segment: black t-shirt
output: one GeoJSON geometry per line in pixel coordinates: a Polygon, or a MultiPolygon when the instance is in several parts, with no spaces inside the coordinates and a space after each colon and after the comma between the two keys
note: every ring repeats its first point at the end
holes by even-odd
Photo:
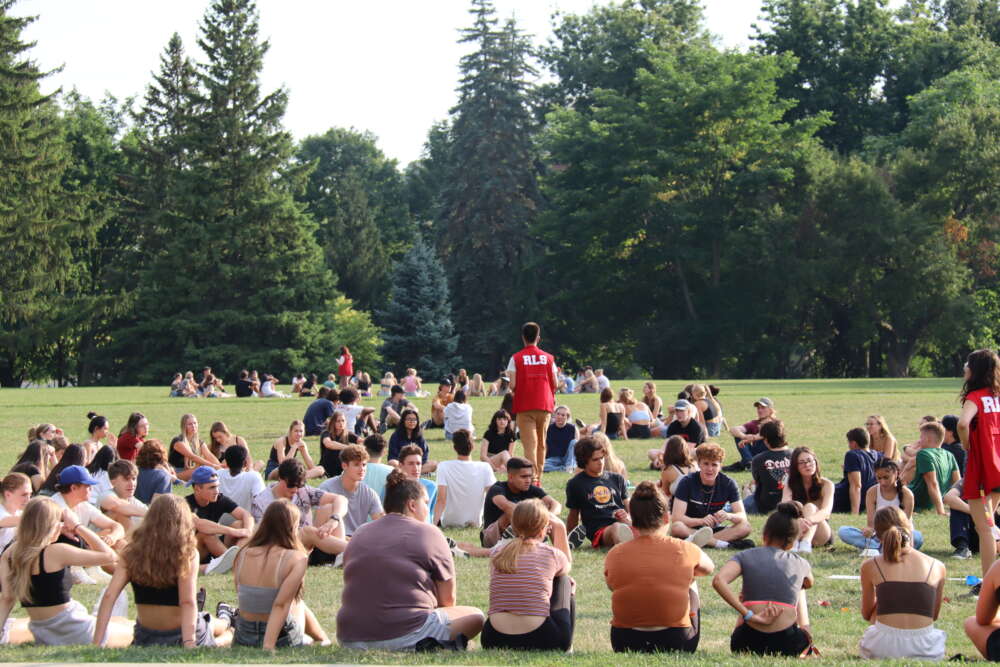
{"type": "Polygon", "coordinates": [[[11,474],[15,472],[24,474],[30,478],[36,475],[41,475],[40,469],[35,465],[28,462],[24,462],[16,465],[10,470],[11,474]]]}
{"type": "Polygon", "coordinates": [[[318,398],[309,404],[304,414],[303,419],[305,430],[305,435],[310,436],[314,436],[320,434],[323,429],[328,418],[334,413],[335,409],[334,403],[325,398],[318,398]]]}
{"type": "Polygon", "coordinates": [[[197,517],[218,523],[221,517],[227,513],[232,514],[239,506],[229,498],[220,493],[218,497],[214,502],[204,506],[199,506],[193,494],[186,497],[186,500],[191,510],[197,517]]]}
{"type": "Polygon", "coordinates": [[[576,434],[576,427],[571,423],[567,422],[562,428],[557,427],[553,422],[548,427],[546,437],[546,458],[565,458],[570,444],[576,434]]]}
{"type": "Polygon", "coordinates": [[[510,445],[515,439],[514,434],[504,433],[498,433],[488,430],[483,437],[487,440],[488,444],[487,451],[489,455],[493,455],[498,454],[509,449],[510,445]]]}
{"type": "Polygon", "coordinates": [[[675,420],[668,425],[666,433],[668,438],[674,435],[680,435],[687,441],[696,445],[703,444],[705,437],[705,433],[704,429],[698,421],[692,418],[685,427],[680,422],[675,420]]]}
{"type": "Polygon", "coordinates": [[[734,503],[741,500],[739,489],[735,481],[723,473],[718,473],[714,486],[707,486],[702,483],[700,472],[695,471],[685,476],[680,482],[674,495],[675,500],[685,501],[687,505],[685,515],[690,518],[702,518],[723,509],[727,502],[734,503]]]}
{"type": "Polygon", "coordinates": [[[238,397],[252,397],[253,393],[251,382],[247,379],[241,379],[236,381],[235,386],[235,395],[238,397]]]}
{"type": "Polygon", "coordinates": [[[751,466],[752,476],[756,484],[754,496],[758,512],[764,514],[769,513],[776,508],[781,501],[783,490],[787,480],[790,463],[790,452],[786,449],[780,450],[767,450],[753,457],[751,466]]]}
{"type": "Polygon", "coordinates": [[[510,488],[506,481],[498,481],[488,490],[484,504],[484,526],[488,526],[495,522],[503,513],[496,505],[493,501],[493,498],[499,495],[514,503],[533,498],[543,498],[547,495],[545,491],[539,487],[533,485],[529,486],[528,490],[522,493],[514,493],[510,488]]]}
{"type": "Polygon", "coordinates": [[[966,453],[960,441],[958,441],[951,443],[943,443],[942,448],[952,453],[956,460],[962,477],[965,478],[966,462],[966,453]]]}
{"type": "MultiPolygon", "coordinates": [[[[341,450],[334,450],[323,446],[324,439],[328,438],[333,439],[328,431],[323,431],[320,435],[320,451],[319,464],[325,469],[327,477],[336,477],[342,473],[342,463],[340,459],[341,450]]],[[[341,436],[349,444],[357,444],[359,441],[358,435],[348,432],[341,436]]]]}
{"type": "Polygon", "coordinates": [[[585,528],[589,539],[593,539],[594,535],[599,529],[615,523],[614,513],[620,509],[625,509],[625,501],[628,497],[626,481],[622,476],[611,472],[604,472],[600,477],[594,477],[582,471],[569,480],[566,487],[566,507],[579,511],[581,522],[585,528]]]}

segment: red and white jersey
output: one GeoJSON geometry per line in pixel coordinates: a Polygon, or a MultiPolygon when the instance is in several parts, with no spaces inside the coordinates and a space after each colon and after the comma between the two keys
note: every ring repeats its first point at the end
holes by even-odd
{"type": "Polygon", "coordinates": [[[512,356],[508,369],[516,373],[512,410],[514,414],[531,410],[543,410],[549,412],[554,411],[554,396],[557,385],[556,380],[555,360],[553,356],[534,345],[529,345],[512,356]]]}
{"type": "Polygon", "coordinates": [[[969,454],[966,465],[966,475],[962,493],[964,499],[979,498],[989,494],[993,489],[1000,488],[1000,396],[995,396],[989,388],[982,388],[969,393],[965,400],[972,402],[977,406],[977,412],[970,430],[969,454]]]}

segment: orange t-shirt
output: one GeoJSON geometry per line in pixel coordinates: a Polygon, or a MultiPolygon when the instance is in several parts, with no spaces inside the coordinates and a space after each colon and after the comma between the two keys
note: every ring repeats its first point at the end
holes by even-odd
{"type": "Polygon", "coordinates": [[[612,592],[612,626],[620,628],[653,627],[691,627],[688,587],[694,579],[694,568],[700,561],[701,549],[692,543],[660,534],[638,536],[633,540],[616,545],[607,554],[605,562],[605,579],[612,592]]]}

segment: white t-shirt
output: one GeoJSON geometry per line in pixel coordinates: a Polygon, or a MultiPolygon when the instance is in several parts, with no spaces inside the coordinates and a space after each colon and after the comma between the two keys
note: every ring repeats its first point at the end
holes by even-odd
{"type": "Polygon", "coordinates": [[[91,485],[89,493],[89,502],[99,507],[101,498],[107,493],[113,490],[107,471],[99,469],[96,473],[92,473],[92,477],[99,482],[97,485],[91,485]]]}
{"type": "Polygon", "coordinates": [[[265,484],[260,474],[254,471],[243,471],[234,477],[228,469],[222,469],[217,472],[220,486],[220,492],[245,510],[251,511],[253,497],[265,489],[265,484]]]}
{"type": "Polygon", "coordinates": [[[436,479],[439,487],[447,487],[446,506],[441,518],[442,526],[481,526],[482,522],[484,501],[488,488],[497,481],[491,464],[478,461],[448,460],[438,464],[436,479]]]}
{"type": "MultiPolygon", "coordinates": [[[[137,508],[148,509],[147,505],[133,495],[126,501],[137,508]]],[[[113,490],[101,494],[96,505],[100,508],[104,499],[108,496],[121,500],[113,490]]],[[[140,516],[133,516],[131,519],[131,523],[133,528],[137,527],[142,521],[144,517],[140,516]]]]}
{"type": "MultiPolygon", "coordinates": [[[[17,529],[15,525],[10,527],[0,528],[0,552],[14,539],[17,529]]],[[[0,506],[0,520],[12,516],[1,503],[0,506]]],[[[21,510],[17,510],[14,516],[21,516],[21,510]]]]}
{"type": "Polygon", "coordinates": [[[335,411],[345,415],[346,424],[345,425],[348,432],[354,433],[357,420],[364,409],[364,406],[356,403],[350,404],[340,404],[335,407],[335,411]]]}
{"type": "MultiPolygon", "coordinates": [[[[92,519],[96,516],[103,516],[102,512],[94,505],[85,501],[77,505],[72,509],[82,524],[89,527],[92,523],[92,519]]],[[[51,498],[54,502],[62,508],[69,508],[62,493],[56,492],[51,498]]]]}
{"type": "Polygon", "coordinates": [[[260,394],[265,397],[271,396],[276,394],[273,381],[267,380],[262,383],[261,388],[260,394]]]}
{"type": "Polygon", "coordinates": [[[603,374],[596,376],[599,391],[602,391],[607,388],[610,388],[610,381],[608,377],[603,374]]]}
{"type": "Polygon", "coordinates": [[[469,431],[470,435],[474,435],[474,429],[472,421],[472,415],[473,411],[472,406],[467,403],[450,402],[444,409],[444,430],[452,434],[461,429],[469,431]]]}

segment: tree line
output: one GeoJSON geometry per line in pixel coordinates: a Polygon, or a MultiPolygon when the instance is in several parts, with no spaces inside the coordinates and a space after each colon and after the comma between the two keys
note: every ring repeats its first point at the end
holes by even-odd
{"type": "Polygon", "coordinates": [[[659,377],[788,377],[956,374],[968,349],[997,345],[1000,151],[1000,11],[997,0],[910,0],[895,10],[884,0],[764,0],[749,50],[722,49],[707,31],[698,0],[625,0],[553,17],[553,35],[540,47],[485,0],[472,0],[455,107],[428,131],[423,157],[404,168],[382,154],[372,133],[339,127],[296,143],[282,125],[288,92],[261,90],[259,76],[266,53],[253,0],[213,0],[200,25],[197,60],[175,34],[142,98],[93,102],[74,92],[46,97],[21,32],[32,19],[16,16],[15,0],[0,0],[0,239],[7,246],[0,274],[0,384],[47,378],[82,384],[163,383],[175,369],[207,364],[230,373],[252,366],[278,373],[331,369],[339,344],[351,347],[358,365],[374,370],[417,366],[426,377],[464,365],[493,376],[500,369],[524,319],[537,319],[561,361],[659,377]]]}

